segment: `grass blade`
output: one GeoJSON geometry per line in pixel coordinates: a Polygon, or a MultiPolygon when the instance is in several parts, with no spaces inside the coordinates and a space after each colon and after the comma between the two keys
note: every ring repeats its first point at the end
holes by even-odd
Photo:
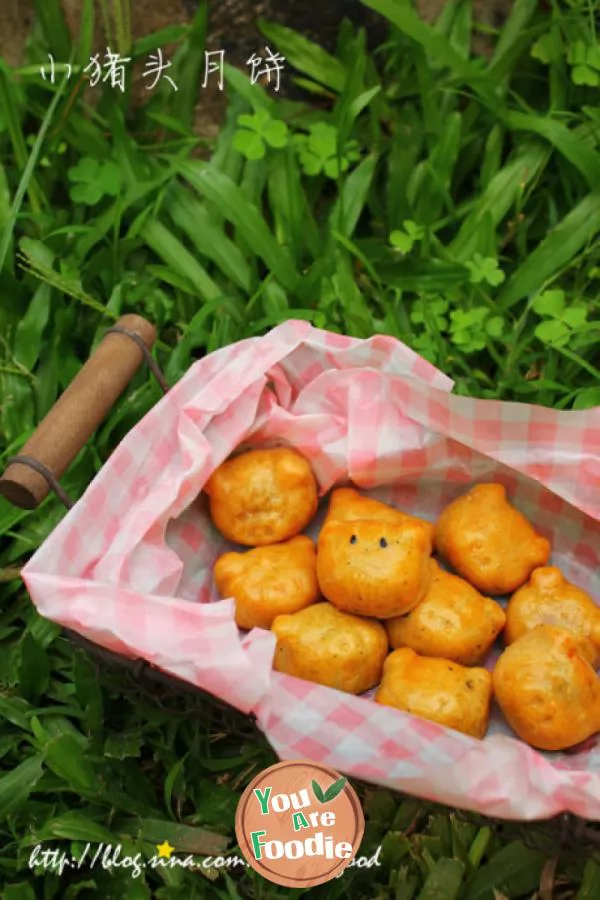
{"type": "Polygon", "coordinates": [[[589,188],[593,191],[600,183],[600,155],[591,146],[561,123],[548,117],[537,116],[514,111],[507,114],[503,117],[504,122],[509,129],[516,131],[525,131],[532,132],[546,139],[568,160],[579,170],[586,180],[589,188]]]}
{"type": "Polygon", "coordinates": [[[493,105],[493,85],[481,69],[469,60],[465,60],[444,35],[434,27],[429,25],[421,18],[408,0],[360,0],[363,4],[381,14],[405,34],[421,45],[427,54],[438,63],[448,68],[465,82],[477,93],[484,97],[493,105]]]}
{"type": "Polygon", "coordinates": [[[0,777],[0,815],[3,819],[9,813],[23,804],[43,774],[42,764],[43,760],[43,755],[36,755],[25,760],[8,773],[0,777]]]}
{"type": "Polygon", "coordinates": [[[367,200],[376,169],[378,157],[373,154],[364,159],[350,174],[347,178],[337,201],[331,213],[331,227],[347,237],[351,237],[356,227],[367,200]]]}
{"type": "Polygon", "coordinates": [[[498,304],[506,310],[522,299],[540,289],[546,281],[556,274],[576,256],[586,244],[594,238],[600,230],[600,190],[588,195],[559,223],[524,261],[513,275],[500,293],[497,300],[498,304]]]}
{"type": "Polygon", "coordinates": [[[285,288],[292,290],[299,276],[287,252],[279,246],[257,208],[246,199],[241,189],[224,174],[205,164],[194,161],[183,163],[180,167],[181,174],[192,186],[216,207],[221,215],[235,226],[244,241],[265,263],[285,288]]]}
{"type": "Polygon", "coordinates": [[[203,300],[208,301],[215,299],[223,293],[209,276],[205,270],[184,246],[161,222],[148,218],[140,231],[140,235],[150,248],[165,262],[194,285],[203,300]]]}
{"type": "Polygon", "coordinates": [[[259,21],[258,25],[261,32],[284,56],[287,62],[299,71],[309,76],[337,93],[341,93],[345,86],[347,75],[346,69],[340,60],[332,56],[319,46],[293,30],[277,24],[263,21],[259,21]]]}
{"type": "Polygon", "coordinates": [[[479,232],[483,222],[489,217],[495,226],[502,221],[521,192],[536,176],[547,160],[548,152],[546,148],[535,141],[524,145],[521,149],[492,179],[473,210],[465,220],[458,234],[448,248],[453,258],[459,261],[468,260],[477,249],[479,232]]]}
{"type": "MultiPolygon", "coordinates": [[[[58,89],[45,115],[28,159],[13,201],[10,219],[8,224],[4,229],[0,243],[0,274],[3,270],[8,250],[11,244],[15,223],[26,193],[29,189],[32,206],[34,206],[30,182],[42,148],[44,140],[53,118],[56,109],[67,84],[66,79],[58,89]]],[[[0,73],[0,82],[1,80],[4,73],[0,73]]]]}
{"type": "Polygon", "coordinates": [[[195,246],[199,254],[215,263],[227,278],[247,293],[251,293],[252,274],[249,266],[237,245],[233,243],[213,220],[203,204],[198,201],[180,186],[176,186],[171,195],[165,203],[165,209],[173,221],[186,235],[195,246]]]}

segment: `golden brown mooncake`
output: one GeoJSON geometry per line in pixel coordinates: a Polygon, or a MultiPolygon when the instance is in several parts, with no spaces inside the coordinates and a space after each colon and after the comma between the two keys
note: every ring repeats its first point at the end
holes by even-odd
{"type": "Polygon", "coordinates": [[[505,625],[506,618],[503,608],[495,601],[482,595],[463,579],[445,571],[433,562],[434,574],[431,585],[423,600],[408,614],[385,621],[391,646],[395,649],[407,646],[422,656],[446,658],[465,666],[478,664],[488,652],[505,625]]]}
{"type": "Polygon", "coordinates": [[[422,600],[431,582],[431,541],[426,531],[417,523],[397,524],[372,519],[332,522],[321,529],[317,546],[317,572],[320,588],[324,597],[341,610],[363,616],[385,619],[405,613],[422,600]]]}
{"type": "Polygon", "coordinates": [[[248,546],[261,546],[287,540],[301,532],[315,514],[318,503],[317,483],[309,462],[296,450],[282,447],[269,449],[252,450],[229,459],[216,469],[206,483],[204,490],[209,495],[211,520],[224,537],[236,543],[248,546]]]}
{"type": "Polygon", "coordinates": [[[493,686],[497,701],[509,725],[522,740],[540,750],[559,751],[576,745],[585,740],[600,729],[600,683],[594,670],[581,652],[580,646],[574,635],[564,629],[549,625],[539,625],[509,646],[502,654],[496,664],[493,674],[493,686]]]}
{"type": "Polygon", "coordinates": [[[525,583],[535,568],[546,565],[551,551],[549,541],[538,535],[524,516],[508,502],[505,488],[499,484],[479,484],[453,501],[443,510],[436,525],[435,542],[438,552],[467,581],[484,594],[497,595],[511,593],[525,583]]]}
{"type": "Polygon", "coordinates": [[[316,549],[312,539],[299,535],[285,542],[256,548],[242,553],[230,552],[223,555],[216,562],[213,571],[216,587],[222,597],[233,597],[235,601],[235,616],[237,625],[244,629],[260,628],[269,629],[277,615],[294,613],[314,603],[320,597],[316,573],[316,549]]]}
{"type": "Polygon", "coordinates": [[[376,702],[402,710],[479,739],[484,737],[488,729],[492,692],[492,675],[485,668],[468,668],[441,658],[421,657],[409,648],[401,648],[391,653],[385,661],[382,681],[375,697],[376,702]]]}
{"type": "Polygon", "coordinates": [[[505,634],[506,645],[510,645],[540,624],[555,625],[573,633],[580,643],[582,652],[592,666],[596,667],[600,662],[600,611],[589,594],[567,580],[558,567],[550,566],[535,569],[528,582],[513,594],[507,606],[507,620],[505,634]]]}
{"type": "Polygon", "coordinates": [[[435,527],[431,522],[410,515],[390,505],[370,497],[361,495],[356,489],[348,487],[342,487],[332,490],[327,515],[323,524],[326,525],[334,521],[366,520],[373,519],[399,525],[410,524],[418,524],[424,528],[433,544],[435,527]]]}
{"type": "Polygon", "coordinates": [[[319,602],[295,614],[277,616],[271,628],[277,640],[273,666],[275,670],[352,694],[360,694],[372,688],[380,681],[382,668],[388,649],[387,635],[383,626],[377,621],[341,612],[329,603],[319,602]]]}

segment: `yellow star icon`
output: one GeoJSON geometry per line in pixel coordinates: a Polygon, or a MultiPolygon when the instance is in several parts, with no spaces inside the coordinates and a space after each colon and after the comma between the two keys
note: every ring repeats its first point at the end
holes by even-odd
{"type": "Polygon", "coordinates": [[[158,857],[161,858],[170,859],[171,855],[175,848],[170,845],[168,841],[164,841],[161,845],[156,845],[158,853],[158,857]]]}

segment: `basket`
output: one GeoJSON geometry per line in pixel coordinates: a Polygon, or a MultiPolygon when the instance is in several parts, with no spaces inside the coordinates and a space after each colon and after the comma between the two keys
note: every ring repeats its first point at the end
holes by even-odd
{"type": "MultiPolygon", "coordinates": [[[[156,338],[154,326],[138,315],[126,315],[107,331],[99,346],[17,456],[9,459],[7,468],[0,480],[0,493],[13,504],[24,509],[36,509],[52,490],[68,510],[74,505],[60,484],[60,479],[113,406],[143,362],[147,364],[165,394],[168,386],[151,352],[156,338]]],[[[162,672],[142,659],[133,660],[98,646],[75,632],[63,627],[64,635],[94,658],[99,666],[122,674],[124,690],[128,683],[145,692],[157,703],[170,696],[185,697],[197,708],[203,708],[221,730],[245,740],[266,740],[254,717],[243,713],[209,693],[180,679],[162,672]]],[[[600,851],[600,828],[569,813],[539,822],[518,823],[483,817],[474,813],[454,810],[459,817],[519,836],[528,846],[552,856],[563,854],[588,856],[600,851]]],[[[361,793],[370,788],[366,783],[356,783],[361,793]]]]}

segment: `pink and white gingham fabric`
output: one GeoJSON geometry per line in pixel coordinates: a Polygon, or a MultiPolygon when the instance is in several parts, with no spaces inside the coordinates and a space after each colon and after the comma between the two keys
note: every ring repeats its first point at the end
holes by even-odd
{"type": "Polygon", "coordinates": [[[495,711],[488,736],[481,742],[410,715],[272,671],[273,634],[258,630],[243,635],[234,624],[232,600],[218,600],[212,581],[212,565],[219,554],[231,548],[213,528],[200,492],[210,473],[237,447],[283,443],[297,448],[311,460],[323,496],[333,485],[352,482],[360,489],[432,521],[447,502],[480,480],[504,482],[513,501],[553,543],[553,560],[572,579],[600,599],[600,408],[578,412],[558,412],[530,405],[469,399],[451,394],[452,381],[401,343],[383,335],[362,341],[315,329],[306,322],[289,321],[260,338],[248,339],[218,351],[197,362],[118,447],[84,495],[25,567],[23,576],[39,613],[122,655],[139,658],[208,691],[245,712],[252,712],[281,759],[311,758],[355,777],[436,801],[508,819],[532,820],[570,811],[588,819],[600,819],[600,747],[594,739],[572,753],[540,754],[517,739],[495,711]]]}

